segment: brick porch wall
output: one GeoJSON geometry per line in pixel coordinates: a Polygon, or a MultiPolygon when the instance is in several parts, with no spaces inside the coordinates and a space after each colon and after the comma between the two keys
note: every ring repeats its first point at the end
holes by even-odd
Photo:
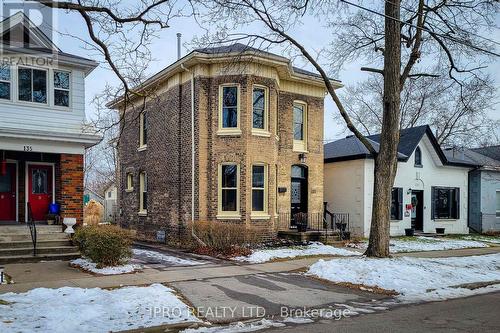
{"type": "Polygon", "coordinates": [[[61,215],[63,217],[76,217],[78,225],[79,224],[83,223],[83,181],[84,177],[83,168],[83,155],[71,154],[60,154],[60,191],[61,215]]]}

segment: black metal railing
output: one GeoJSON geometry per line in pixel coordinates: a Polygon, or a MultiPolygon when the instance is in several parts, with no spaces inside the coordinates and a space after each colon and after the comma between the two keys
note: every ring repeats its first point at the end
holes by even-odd
{"type": "Polygon", "coordinates": [[[28,211],[28,225],[30,232],[31,237],[33,246],[33,256],[37,256],[37,233],[36,224],[33,218],[33,217],[31,205],[28,201],[27,205],[28,211]]]}
{"type": "Polygon", "coordinates": [[[340,240],[348,239],[350,235],[349,214],[347,213],[334,213],[328,210],[325,202],[324,209],[324,220],[327,229],[330,229],[338,232],[340,240]]]}

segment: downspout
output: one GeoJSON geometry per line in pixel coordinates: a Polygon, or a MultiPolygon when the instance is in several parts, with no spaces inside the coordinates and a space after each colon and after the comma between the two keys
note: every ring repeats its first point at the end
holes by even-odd
{"type": "Polygon", "coordinates": [[[202,246],[207,246],[196,234],[194,229],[195,213],[195,122],[195,114],[194,116],[195,111],[194,84],[194,72],[186,68],[182,62],[181,67],[182,69],[191,74],[190,86],[191,92],[191,234],[194,239],[202,246]]]}

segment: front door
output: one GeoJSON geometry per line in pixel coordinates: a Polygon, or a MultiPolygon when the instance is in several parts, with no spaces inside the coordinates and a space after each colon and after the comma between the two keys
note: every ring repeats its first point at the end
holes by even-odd
{"type": "Polygon", "coordinates": [[[411,212],[411,225],[413,229],[419,231],[423,231],[423,191],[412,191],[411,198],[412,209],[411,212]]]}
{"type": "Polygon", "coordinates": [[[31,205],[33,219],[36,221],[46,220],[46,216],[48,212],[50,203],[52,202],[52,165],[29,165],[28,170],[28,201],[31,205]]]}
{"type": "Polygon", "coordinates": [[[6,168],[4,174],[0,169],[0,221],[16,221],[16,165],[12,163],[7,163],[6,168]]]}
{"type": "Polygon", "coordinates": [[[294,227],[296,226],[296,222],[294,218],[295,214],[300,213],[307,213],[308,209],[308,202],[307,191],[308,187],[307,176],[307,168],[303,166],[295,165],[292,167],[291,190],[291,226],[294,227]]]}

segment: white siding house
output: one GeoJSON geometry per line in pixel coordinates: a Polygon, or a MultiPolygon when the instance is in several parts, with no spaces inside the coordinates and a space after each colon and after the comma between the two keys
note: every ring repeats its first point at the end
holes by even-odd
{"type": "MultiPolygon", "coordinates": [[[[407,227],[425,233],[435,233],[437,228],[445,228],[445,233],[462,234],[469,232],[467,221],[468,205],[468,172],[475,167],[470,161],[448,161],[441,150],[428,126],[422,126],[401,131],[398,168],[393,188],[393,203],[391,207],[391,235],[404,235],[407,227]]],[[[349,214],[351,231],[357,236],[368,237],[370,231],[374,177],[374,161],[364,146],[354,137],[348,137],[325,145],[325,200],[330,211],[349,214]]],[[[368,137],[378,150],[378,135],[368,137]]]]}

